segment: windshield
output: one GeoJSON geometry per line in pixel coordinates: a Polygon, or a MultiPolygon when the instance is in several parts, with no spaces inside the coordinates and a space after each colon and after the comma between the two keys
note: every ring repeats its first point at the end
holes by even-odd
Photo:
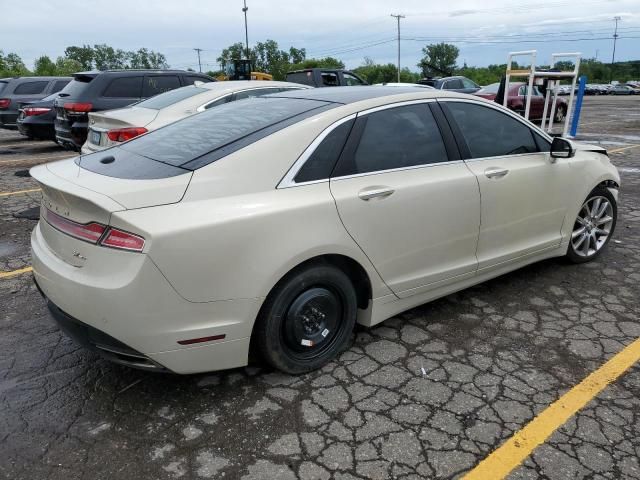
{"type": "MultiPolygon", "coordinates": [[[[256,97],[242,101],[242,105],[229,103],[186,118],[137,138],[123,144],[120,148],[147,158],[175,166],[191,167],[186,164],[202,156],[213,152],[260,131],[264,130],[305,113],[318,109],[327,105],[338,105],[320,101],[285,98],[264,98],[256,97]]],[[[199,162],[199,167],[209,162],[199,162]]]]}
{"type": "Polygon", "coordinates": [[[498,83],[494,83],[481,88],[478,92],[475,93],[481,94],[485,93],[486,94],[497,94],[500,84],[498,83]]]}
{"type": "Polygon", "coordinates": [[[191,85],[185,87],[179,88],[162,93],[137,103],[135,106],[140,107],[157,110],[164,108],[201,93],[207,92],[209,90],[191,85]]]}

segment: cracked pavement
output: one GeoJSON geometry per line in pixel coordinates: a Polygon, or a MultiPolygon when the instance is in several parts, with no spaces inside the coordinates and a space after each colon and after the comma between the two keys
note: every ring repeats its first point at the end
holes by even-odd
{"type": "MultiPolygon", "coordinates": [[[[320,371],[296,377],[274,372],[257,363],[243,369],[191,376],[146,373],[110,364],[74,345],[47,317],[44,304],[28,274],[0,280],[0,479],[197,479],[202,478],[259,479],[387,479],[456,478],[466,472],[573,386],[640,335],[640,147],[610,155],[622,174],[618,226],[608,249],[596,262],[572,266],[558,259],[542,262],[406,312],[371,329],[357,328],[352,347],[320,371]]],[[[640,365],[636,364],[558,430],[510,475],[510,479],[640,478],[640,365]]],[[[598,142],[610,149],[640,143],[640,98],[586,97],[580,139],[598,142]]],[[[29,265],[28,238],[35,221],[14,218],[12,214],[38,204],[39,194],[0,197],[0,271],[17,269],[29,265]]],[[[0,184],[3,192],[34,188],[32,179],[15,177],[15,172],[54,154],[47,151],[24,154],[0,155],[0,184]]],[[[15,145],[22,141],[15,133],[1,131],[0,142],[15,145]]]]}

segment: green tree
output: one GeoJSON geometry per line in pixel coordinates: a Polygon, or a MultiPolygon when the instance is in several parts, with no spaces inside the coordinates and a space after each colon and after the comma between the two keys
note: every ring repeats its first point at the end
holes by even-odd
{"type": "Polygon", "coordinates": [[[306,48],[298,49],[294,47],[290,47],[289,52],[289,58],[291,63],[294,64],[298,64],[303,62],[306,58],[306,48]]]}
{"type": "Polygon", "coordinates": [[[58,57],[55,64],[56,68],[56,74],[62,76],[69,76],[75,73],[85,70],[81,64],[77,60],[71,59],[64,57],[58,57]]]}
{"type": "Polygon", "coordinates": [[[238,60],[245,58],[245,48],[243,43],[238,42],[222,50],[221,55],[217,58],[217,62],[221,65],[222,69],[225,70],[227,66],[233,63],[233,61],[238,60]]]}
{"type": "Polygon", "coordinates": [[[267,40],[264,42],[258,42],[252,50],[255,60],[252,62],[254,70],[269,73],[274,76],[274,80],[283,80],[287,71],[289,70],[289,53],[279,49],[277,42],[273,40],[267,40]]]}
{"type": "Polygon", "coordinates": [[[146,49],[147,48],[140,48],[139,50],[130,52],[128,53],[129,59],[129,68],[158,69],[168,68],[165,56],[161,53],[146,49]]]}
{"type": "Polygon", "coordinates": [[[9,53],[5,56],[0,49],[0,77],[21,76],[26,75],[30,73],[26,67],[20,56],[15,53],[9,53]]]}
{"type": "Polygon", "coordinates": [[[417,66],[421,69],[423,76],[447,76],[453,73],[456,69],[456,63],[459,53],[459,49],[454,45],[442,42],[437,44],[429,44],[422,49],[423,57],[417,66]]]}
{"type": "MultiPolygon", "coordinates": [[[[353,70],[370,84],[396,82],[397,80],[397,66],[391,63],[385,64],[377,64],[374,60],[369,57],[365,57],[362,65],[353,70]]],[[[400,74],[400,82],[413,83],[418,82],[420,75],[416,72],[412,72],[406,67],[401,69],[400,74]]]]}
{"type": "Polygon", "coordinates": [[[74,46],[70,46],[66,48],[64,52],[64,56],[69,59],[77,61],[80,65],[82,70],[91,70],[93,67],[94,56],[94,52],[93,48],[89,45],[83,45],[82,47],[74,46]]]}
{"type": "Polygon", "coordinates": [[[340,60],[333,57],[326,57],[324,58],[318,58],[320,59],[312,58],[306,59],[300,63],[290,65],[289,70],[296,70],[312,68],[321,68],[340,69],[344,69],[345,67],[344,63],[340,60]]]}
{"type": "Polygon", "coordinates": [[[120,69],[128,68],[128,53],[120,49],[115,49],[105,44],[96,44],[93,48],[93,58],[95,63],[95,67],[97,70],[120,69]]]}
{"type": "Polygon", "coordinates": [[[44,55],[35,60],[34,65],[34,75],[41,76],[53,76],[57,75],[56,65],[48,56],[44,55]]]}

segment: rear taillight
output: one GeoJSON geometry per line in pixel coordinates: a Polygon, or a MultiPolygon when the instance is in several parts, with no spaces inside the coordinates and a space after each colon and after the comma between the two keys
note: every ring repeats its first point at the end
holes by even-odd
{"type": "Polygon", "coordinates": [[[104,233],[107,227],[99,223],[93,222],[85,224],[81,224],[68,219],[57,214],[46,208],[46,221],[55,228],[75,238],[96,244],[104,233]]]}
{"type": "Polygon", "coordinates": [[[78,223],[61,216],[45,208],[45,220],[56,229],[75,238],[95,244],[111,248],[139,252],[143,250],[146,241],[143,237],[95,222],[91,222],[84,224],[78,223]]]}
{"type": "Polygon", "coordinates": [[[10,99],[6,99],[2,98],[4,99],[0,99],[0,109],[7,109],[9,106],[11,102],[11,100],[10,99]]]}
{"type": "Polygon", "coordinates": [[[102,246],[140,252],[144,249],[145,239],[139,236],[123,231],[114,228],[110,228],[105,236],[100,243],[102,246]]]}
{"type": "Polygon", "coordinates": [[[69,113],[83,113],[90,112],[93,106],[91,103],[77,102],[68,102],[63,104],[63,108],[69,113]]]}
{"type": "Polygon", "coordinates": [[[143,134],[147,132],[147,129],[143,127],[130,127],[126,128],[109,130],[107,133],[109,140],[116,142],[122,142],[126,141],[143,134]]]}
{"type": "Polygon", "coordinates": [[[50,108],[42,107],[25,107],[23,110],[26,117],[33,116],[41,115],[50,112],[51,110],[50,108]]]}

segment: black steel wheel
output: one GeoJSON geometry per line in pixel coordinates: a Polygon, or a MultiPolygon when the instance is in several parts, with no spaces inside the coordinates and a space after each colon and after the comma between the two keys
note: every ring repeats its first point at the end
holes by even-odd
{"type": "Polygon", "coordinates": [[[357,300],[355,290],[348,276],[340,269],[331,265],[318,264],[304,267],[288,275],[276,285],[263,305],[255,327],[252,341],[254,345],[268,363],[284,372],[298,374],[319,368],[328,362],[344,349],[351,337],[357,314],[357,300]]]}

